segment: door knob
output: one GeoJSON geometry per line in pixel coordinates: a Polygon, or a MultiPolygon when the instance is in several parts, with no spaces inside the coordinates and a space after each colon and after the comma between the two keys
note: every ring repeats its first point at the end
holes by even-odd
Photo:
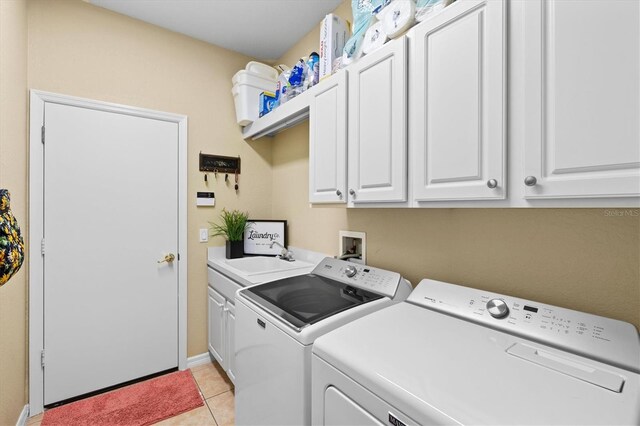
{"type": "Polygon", "coordinates": [[[172,253],[168,253],[170,254],[165,255],[163,260],[161,260],[157,261],[158,264],[166,262],[168,263],[172,263],[175,259],[175,255],[172,253]]]}
{"type": "Polygon", "coordinates": [[[537,180],[535,176],[527,176],[524,180],[525,185],[528,186],[534,186],[537,184],[537,180]]]}
{"type": "Polygon", "coordinates": [[[496,179],[491,179],[487,181],[487,186],[491,189],[495,189],[498,185],[498,183],[496,179]]]}

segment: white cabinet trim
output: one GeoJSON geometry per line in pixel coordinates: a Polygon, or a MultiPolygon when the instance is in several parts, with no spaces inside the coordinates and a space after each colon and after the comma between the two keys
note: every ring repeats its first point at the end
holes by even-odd
{"type": "MultiPolygon", "coordinates": [[[[524,36],[525,64],[524,98],[525,104],[524,177],[535,177],[537,184],[525,187],[525,197],[529,199],[542,198],[568,199],[573,198],[628,197],[636,197],[640,195],[640,158],[629,158],[629,162],[608,165],[602,164],[589,167],[558,167],[555,147],[563,140],[557,140],[558,129],[554,117],[560,114],[569,114],[570,111],[556,110],[556,95],[558,91],[555,81],[559,65],[555,59],[558,39],[561,33],[555,25],[555,19],[560,19],[555,8],[559,3],[553,0],[525,2],[524,36]]],[[[637,2],[622,2],[611,6],[637,6],[637,2]]],[[[619,129],[610,128],[611,137],[615,138],[619,129]]],[[[593,81],[593,85],[610,84],[602,81],[593,81]]],[[[603,34],[607,32],[606,27],[599,29],[603,34]]],[[[640,126],[640,119],[636,120],[635,126],[640,126]]],[[[616,80],[616,76],[611,74],[610,79],[616,80]]],[[[618,105],[608,105],[615,110],[618,105]]],[[[640,16],[636,16],[636,23],[640,21],[640,16]]],[[[629,43],[632,41],[622,40],[621,43],[629,43]]],[[[611,45],[612,50],[620,47],[611,45]]],[[[640,46],[640,40],[635,40],[640,46]]],[[[635,94],[640,98],[640,93],[635,94]]]]}
{"type": "MultiPolygon", "coordinates": [[[[456,2],[434,17],[413,29],[410,34],[410,71],[409,112],[410,146],[412,150],[412,198],[417,201],[491,199],[505,199],[507,186],[506,171],[506,9],[504,2],[480,0],[474,1],[456,2]],[[473,30],[473,26],[477,26],[475,36],[477,43],[477,52],[477,71],[470,66],[459,70],[459,64],[451,64],[450,72],[444,72],[442,61],[431,55],[450,54],[441,48],[438,52],[438,40],[445,36],[463,46],[474,40],[462,31],[473,30]],[[462,90],[466,75],[473,72],[476,82],[477,104],[465,105],[465,102],[457,102],[454,96],[463,97],[467,92],[455,93],[457,88],[462,90]],[[475,161],[462,166],[458,160],[462,156],[476,156],[475,161]],[[437,93],[441,86],[447,83],[447,78],[452,89],[449,93],[437,93]],[[467,120],[455,114],[465,109],[474,115],[467,120]],[[477,119],[475,139],[465,140],[475,130],[467,127],[477,119]],[[488,184],[493,178],[497,186],[491,189],[488,184]],[[459,151],[463,145],[476,151],[459,151]],[[461,76],[452,82],[451,78],[457,73],[461,76]],[[445,80],[431,82],[437,78],[445,80]]],[[[461,54],[465,49],[457,49],[452,55],[461,54]]],[[[468,88],[474,83],[472,78],[466,81],[468,88]]]]}
{"type": "Polygon", "coordinates": [[[309,199],[311,203],[346,203],[347,195],[347,72],[343,70],[323,81],[321,89],[310,93],[309,158],[309,199]],[[318,174],[326,174],[329,179],[320,179],[318,174]],[[322,180],[325,185],[320,184],[322,180]]]}
{"type": "Polygon", "coordinates": [[[391,41],[378,50],[360,59],[348,68],[349,81],[348,166],[349,205],[353,206],[365,203],[403,202],[407,200],[407,40],[404,35],[399,39],[391,41]],[[377,72],[376,78],[387,78],[385,93],[373,85],[381,82],[370,80],[364,73],[377,72]],[[378,121],[372,118],[366,123],[362,123],[362,113],[387,120],[378,121]],[[376,108],[388,108],[388,114],[376,112],[376,108]],[[372,131],[366,126],[375,126],[372,131]],[[381,102],[377,102],[377,96],[381,97],[381,102]],[[377,146],[366,146],[377,142],[377,146]],[[385,147],[389,151],[381,151],[385,147]]]}

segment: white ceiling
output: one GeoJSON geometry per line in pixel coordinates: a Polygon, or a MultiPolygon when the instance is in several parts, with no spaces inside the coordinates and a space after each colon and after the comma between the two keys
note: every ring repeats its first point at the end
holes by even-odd
{"type": "Polygon", "coordinates": [[[93,4],[177,32],[265,61],[276,60],[319,23],[326,14],[334,10],[343,0],[88,0],[93,4]]]}

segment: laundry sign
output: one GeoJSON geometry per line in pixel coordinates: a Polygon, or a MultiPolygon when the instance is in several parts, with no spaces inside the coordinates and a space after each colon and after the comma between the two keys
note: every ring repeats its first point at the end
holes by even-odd
{"type": "Polygon", "coordinates": [[[258,220],[248,219],[249,225],[244,234],[244,251],[245,255],[278,255],[282,252],[282,247],[286,247],[287,241],[286,235],[287,227],[287,220],[258,220]]]}

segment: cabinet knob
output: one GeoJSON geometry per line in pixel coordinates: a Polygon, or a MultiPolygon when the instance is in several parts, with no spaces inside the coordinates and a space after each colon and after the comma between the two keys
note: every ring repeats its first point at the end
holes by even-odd
{"type": "Polygon", "coordinates": [[[487,181],[487,186],[491,189],[495,189],[498,185],[498,183],[496,179],[491,179],[487,181]]]}
{"type": "Polygon", "coordinates": [[[527,176],[524,180],[525,185],[528,186],[534,186],[537,184],[537,180],[535,176],[527,176]]]}
{"type": "Polygon", "coordinates": [[[342,192],[340,190],[336,190],[336,195],[341,198],[342,196],[342,192]]]}
{"type": "Polygon", "coordinates": [[[349,189],[349,193],[351,196],[355,196],[356,192],[355,194],[355,190],[351,189],[349,189]]]}

